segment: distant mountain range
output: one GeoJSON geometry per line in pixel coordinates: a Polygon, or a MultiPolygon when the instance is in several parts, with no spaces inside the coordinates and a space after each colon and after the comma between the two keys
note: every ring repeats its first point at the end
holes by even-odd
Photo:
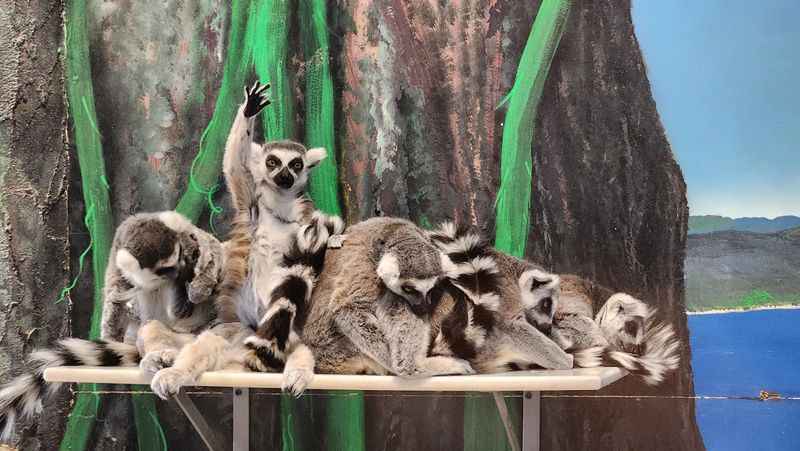
{"type": "Polygon", "coordinates": [[[774,233],[800,226],[800,217],[796,216],[782,216],[771,219],[760,217],[754,217],[732,218],[723,216],[711,215],[705,215],[701,216],[690,216],[689,221],[689,234],[697,234],[732,230],[759,233],[774,233]]]}
{"type": "Polygon", "coordinates": [[[686,302],[688,311],[733,308],[745,308],[768,305],[800,304],[800,227],[771,234],[737,231],[724,231],[688,236],[685,264],[686,302]]]}

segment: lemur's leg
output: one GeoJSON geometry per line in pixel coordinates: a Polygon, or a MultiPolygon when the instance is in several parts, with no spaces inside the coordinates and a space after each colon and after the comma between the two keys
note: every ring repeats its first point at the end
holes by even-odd
{"type": "Polygon", "coordinates": [[[543,334],[524,319],[518,319],[505,322],[498,325],[501,334],[504,347],[509,352],[515,354],[517,358],[525,361],[520,363],[528,363],[537,365],[546,369],[569,369],[573,367],[573,356],[566,353],[553,341],[543,334]]]}
{"type": "Polygon", "coordinates": [[[186,244],[181,243],[182,246],[193,247],[197,249],[196,254],[197,258],[190,260],[191,266],[187,268],[192,273],[187,279],[191,281],[186,286],[188,300],[193,304],[199,304],[212,301],[221,282],[224,254],[223,246],[212,237],[199,230],[191,234],[187,234],[186,244]]]}
{"type": "Polygon", "coordinates": [[[374,313],[375,300],[355,300],[341,308],[335,315],[335,323],[343,335],[347,337],[359,351],[370,358],[390,372],[394,372],[386,337],[374,313]]]}
{"type": "Polygon", "coordinates": [[[340,218],[326,215],[320,212],[315,212],[310,223],[300,227],[294,236],[295,240],[290,250],[282,256],[280,266],[273,271],[270,277],[269,306],[260,323],[255,335],[247,338],[246,344],[256,352],[260,352],[266,361],[255,362],[254,369],[262,371],[279,369],[275,359],[286,362],[284,369],[284,388],[290,388],[295,392],[301,392],[313,375],[314,362],[310,352],[302,343],[296,330],[294,322],[297,315],[302,313],[310,298],[316,278],[323,264],[328,238],[343,231],[344,225],[340,218]],[[302,353],[292,360],[291,355],[295,352],[302,353]]]}
{"type": "Polygon", "coordinates": [[[450,374],[468,374],[474,372],[467,361],[452,357],[440,356],[427,357],[429,347],[430,335],[430,324],[426,321],[413,313],[405,304],[392,304],[387,300],[380,301],[390,303],[386,308],[378,307],[379,322],[383,324],[384,332],[387,338],[391,360],[392,370],[397,375],[407,377],[420,377],[450,374]]]}
{"type": "Polygon", "coordinates": [[[423,376],[453,375],[474,374],[475,371],[468,361],[460,359],[454,357],[438,356],[429,357],[425,356],[420,358],[417,362],[417,367],[420,369],[418,375],[423,376]]]}
{"type": "MultiPolygon", "coordinates": [[[[296,396],[301,395],[314,377],[315,359],[313,353],[297,336],[294,340],[290,339],[292,345],[289,351],[283,375],[282,390],[291,393],[296,396]]],[[[296,335],[293,331],[291,335],[296,335]]]]}
{"type": "Polygon", "coordinates": [[[130,310],[128,306],[128,302],[135,294],[135,289],[127,280],[123,278],[119,270],[114,262],[110,262],[107,266],[105,277],[105,283],[103,293],[103,309],[101,323],[101,339],[113,341],[124,341],[126,330],[131,318],[130,310]]]}
{"type": "Polygon", "coordinates": [[[167,399],[177,394],[183,385],[195,383],[204,372],[223,368],[227,365],[229,342],[222,337],[210,331],[205,331],[198,336],[196,340],[182,348],[175,359],[172,367],[159,370],[151,380],[151,390],[163,399],[167,399]]]}
{"type": "Polygon", "coordinates": [[[148,374],[154,374],[163,368],[171,366],[177,356],[180,349],[189,343],[194,339],[194,335],[177,333],[173,331],[159,321],[155,320],[151,320],[144,324],[139,330],[137,341],[137,347],[142,358],[140,365],[141,370],[148,374]]]}

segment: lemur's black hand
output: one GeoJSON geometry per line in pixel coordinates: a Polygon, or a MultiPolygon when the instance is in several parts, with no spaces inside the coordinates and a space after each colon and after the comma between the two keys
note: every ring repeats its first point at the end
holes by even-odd
{"type": "Polygon", "coordinates": [[[266,97],[265,93],[270,87],[269,83],[261,85],[257,80],[251,88],[244,87],[245,97],[245,101],[244,116],[248,118],[255,116],[261,112],[265,107],[271,103],[266,97]]]}

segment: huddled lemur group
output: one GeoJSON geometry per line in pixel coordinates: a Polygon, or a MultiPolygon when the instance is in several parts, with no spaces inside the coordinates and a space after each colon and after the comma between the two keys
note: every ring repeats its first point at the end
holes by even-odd
{"type": "Polygon", "coordinates": [[[268,105],[264,85],[245,88],[245,101],[239,109],[226,143],[223,170],[236,212],[229,240],[222,243],[175,212],[141,213],[124,220],[116,231],[105,278],[102,340],[62,339],[51,348],[32,353],[27,371],[0,389],[0,424],[4,441],[13,434],[16,420],[37,414],[45,397],[58,389],[58,384],[43,381],[44,369],[58,365],[137,366],[151,375],[154,393],[165,399],[210,370],[232,368],[284,373],[284,389],[300,396],[316,373],[387,374],[409,377],[496,372],[533,368],[562,369],[607,365],[622,366],[654,386],[678,365],[680,345],[671,327],[656,320],[656,310],[627,294],[615,293],[578,276],[553,274],[536,264],[501,253],[480,236],[447,222],[435,231],[425,231],[407,220],[383,217],[368,219],[345,229],[342,220],[317,211],[305,191],[311,170],[327,156],[324,148],[307,148],[291,140],[254,144],[255,117],[268,105]],[[592,306],[603,304],[595,315],[592,306]]]}

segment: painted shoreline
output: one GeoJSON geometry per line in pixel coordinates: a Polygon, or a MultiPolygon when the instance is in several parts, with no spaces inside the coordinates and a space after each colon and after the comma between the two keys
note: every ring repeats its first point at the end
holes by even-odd
{"type": "Polygon", "coordinates": [[[748,307],[743,307],[723,309],[715,309],[699,311],[687,311],[686,315],[704,315],[709,314],[732,313],[737,313],[766,310],[787,310],[800,309],[800,305],[764,305],[766,306],[748,307]]]}

